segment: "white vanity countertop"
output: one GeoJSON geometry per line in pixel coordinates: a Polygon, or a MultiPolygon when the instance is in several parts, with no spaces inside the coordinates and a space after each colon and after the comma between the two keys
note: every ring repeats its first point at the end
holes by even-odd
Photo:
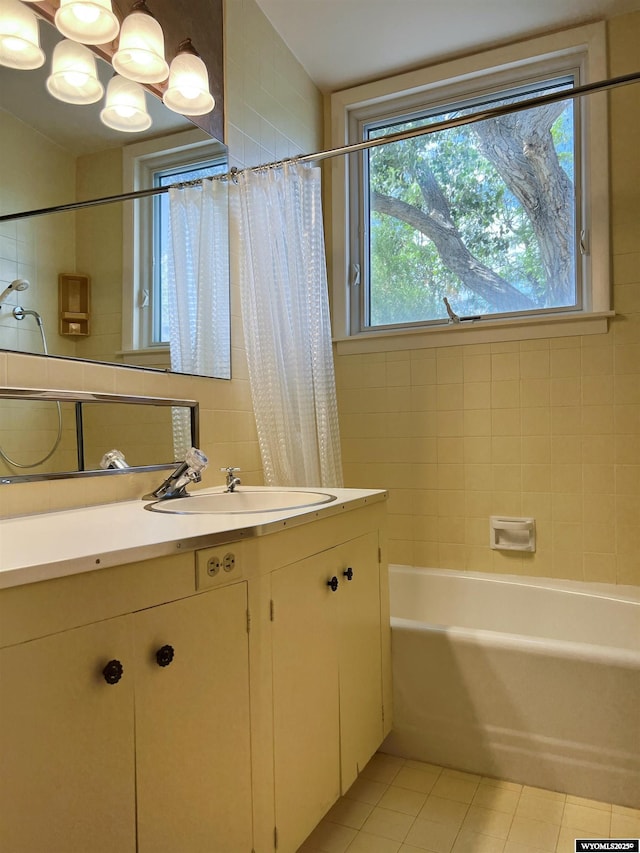
{"type": "MultiPolygon", "coordinates": [[[[0,589],[187,551],[214,546],[221,543],[261,536],[386,499],[388,492],[381,490],[305,488],[291,491],[323,492],[337,497],[331,503],[281,511],[244,513],[176,514],[153,512],[144,509],[146,500],[129,501],[12,518],[0,520],[0,589]]],[[[191,492],[200,495],[222,490],[214,488],[191,492]]],[[[257,491],[259,487],[250,486],[246,490],[257,491]]]]}

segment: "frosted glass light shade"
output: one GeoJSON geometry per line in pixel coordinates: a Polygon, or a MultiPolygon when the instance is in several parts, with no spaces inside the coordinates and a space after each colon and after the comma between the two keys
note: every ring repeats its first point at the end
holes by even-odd
{"type": "Polygon", "coordinates": [[[118,50],[113,57],[112,62],[114,69],[121,75],[130,80],[145,83],[157,83],[168,79],[169,67],[164,57],[164,36],[160,24],[149,14],[134,11],[125,18],[122,25],[118,50]]]}
{"type": "Polygon", "coordinates": [[[186,115],[201,115],[211,112],[215,106],[215,101],[209,90],[208,72],[204,63],[200,57],[186,52],[177,54],[171,62],[168,87],[163,96],[163,102],[170,109],[178,113],[186,115]]]}
{"type": "Polygon", "coordinates": [[[97,77],[95,56],[87,47],[74,41],[64,40],[56,44],[53,53],[51,75],[47,78],[46,85],[47,89],[52,96],[64,102],[76,104],[87,104],[94,103],[102,97],[104,89],[97,77]]]}
{"type": "Polygon", "coordinates": [[[38,21],[34,12],[17,0],[0,0],[0,64],[8,67],[26,70],[38,68],[44,64],[45,55],[40,47],[38,21]]]}
{"type": "Polygon", "coordinates": [[[119,29],[119,22],[112,10],[111,0],[61,0],[60,7],[57,11],[54,19],[57,29],[67,38],[86,44],[104,44],[113,40],[117,36],[119,29]]]}
{"type": "Polygon", "coordinates": [[[124,132],[139,132],[148,129],[151,125],[152,121],[146,109],[145,95],[142,87],[136,83],[116,75],[110,81],[107,88],[106,103],[100,114],[100,118],[103,123],[113,129],[124,132]]]}

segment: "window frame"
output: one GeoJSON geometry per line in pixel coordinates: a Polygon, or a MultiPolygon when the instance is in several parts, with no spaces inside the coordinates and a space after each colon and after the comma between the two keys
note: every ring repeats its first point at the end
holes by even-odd
{"type": "MultiPolygon", "coordinates": [[[[360,264],[360,279],[366,254],[362,251],[366,240],[365,193],[358,193],[358,182],[362,182],[363,154],[352,154],[331,163],[331,230],[329,235],[332,263],[334,337],[340,353],[448,345],[603,332],[607,330],[607,318],[611,316],[608,203],[608,134],[606,93],[579,98],[580,127],[576,127],[576,141],[581,153],[581,174],[576,176],[576,190],[582,221],[576,230],[586,244],[586,251],[576,251],[576,264],[581,266],[582,287],[580,308],[556,309],[524,315],[487,317],[476,323],[450,325],[437,321],[362,328],[363,296],[355,264],[360,264]],[[356,216],[351,216],[353,198],[357,198],[356,216]]],[[[576,73],[575,86],[606,78],[606,45],[604,24],[593,24],[467,57],[339,92],[331,96],[331,148],[362,140],[363,125],[403,115],[415,108],[426,112],[440,104],[450,104],[494,91],[520,87],[541,79],[549,79],[576,73]]]]}
{"type": "MultiPolygon", "coordinates": [[[[421,118],[449,111],[453,108],[477,107],[483,109],[483,102],[495,95],[499,100],[501,95],[516,97],[550,81],[571,80],[572,87],[580,85],[580,67],[575,64],[565,70],[564,65],[552,75],[542,72],[505,86],[503,80],[496,81],[496,75],[491,75],[489,80],[483,80],[481,89],[467,94],[461,101],[449,98],[449,87],[445,86],[438,90],[438,97],[425,105],[423,95],[393,100],[391,109],[368,109],[364,111],[353,111],[350,115],[351,138],[355,141],[366,140],[368,130],[391,125],[397,118],[402,124],[413,116],[421,118]]],[[[352,258],[360,257],[361,287],[351,289],[351,334],[442,326],[446,319],[432,319],[370,325],[371,281],[371,243],[370,178],[367,152],[362,152],[351,186],[352,200],[356,197],[359,206],[355,216],[350,217],[351,226],[350,252],[352,258]]],[[[585,280],[588,275],[588,265],[580,251],[580,240],[578,236],[583,230],[585,215],[582,192],[582,143],[580,98],[571,102],[575,108],[573,115],[573,141],[576,169],[574,177],[576,225],[574,256],[576,271],[576,305],[539,309],[528,312],[496,312],[482,316],[483,324],[486,320],[513,317],[532,317],[582,310],[586,294],[585,280]]]]}
{"type": "MultiPolygon", "coordinates": [[[[154,247],[157,237],[157,220],[155,213],[158,195],[136,200],[125,207],[123,215],[123,283],[122,356],[125,363],[165,369],[170,368],[170,352],[168,342],[153,342],[154,305],[153,292],[156,282],[154,247]]],[[[149,189],[155,187],[154,176],[160,171],[192,166],[204,162],[228,162],[227,147],[197,128],[126,146],[123,151],[123,183],[125,192],[149,189]]]]}

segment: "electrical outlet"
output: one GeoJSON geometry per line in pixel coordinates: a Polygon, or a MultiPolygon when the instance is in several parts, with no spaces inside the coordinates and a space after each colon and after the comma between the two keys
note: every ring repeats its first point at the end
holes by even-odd
{"type": "Polygon", "coordinates": [[[233,542],[212,547],[208,549],[203,549],[196,552],[196,589],[201,590],[221,586],[235,582],[243,577],[243,544],[239,542],[233,542]]]}
{"type": "Polygon", "coordinates": [[[207,573],[210,577],[214,577],[220,572],[221,566],[221,559],[216,555],[212,555],[207,561],[206,567],[207,573]]]}

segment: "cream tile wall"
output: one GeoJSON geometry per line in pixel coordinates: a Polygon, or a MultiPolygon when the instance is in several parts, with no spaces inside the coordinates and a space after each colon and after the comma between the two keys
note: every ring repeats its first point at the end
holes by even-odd
{"type": "MultiPolygon", "coordinates": [[[[10,313],[15,303],[36,310],[43,316],[48,350],[54,354],[118,362],[121,347],[122,205],[106,205],[99,207],[0,224],[0,283],[3,287],[18,276],[29,278],[30,288],[12,297],[0,313],[0,347],[35,353],[42,352],[42,341],[35,321],[30,316],[19,322],[10,313]],[[92,293],[92,328],[89,338],[58,335],[58,274],[65,273],[89,273],[92,293]]],[[[0,122],[3,144],[3,164],[0,168],[0,184],[3,188],[2,212],[33,209],[70,201],[116,194],[122,189],[121,150],[112,149],[92,155],[76,157],[7,113],[1,113],[0,122]],[[37,165],[26,175],[21,165],[26,161],[37,165]]]]}
{"type": "MultiPolygon", "coordinates": [[[[110,204],[81,210],[75,213],[76,247],[76,272],[91,275],[91,335],[74,339],[77,357],[110,362],[122,361],[118,353],[122,348],[122,309],[121,286],[123,270],[122,234],[123,204],[110,204]]],[[[122,192],[122,152],[117,148],[78,158],[76,165],[77,196],[79,200],[109,196],[122,192]]]]}
{"type": "Polygon", "coordinates": [[[94,470],[99,468],[101,460],[106,451],[116,448],[123,453],[127,462],[133,466],[155,465],[160,460],[167,462],[174,459],[174,450],[172,434],[172,419],[173,409],[169,407],[147,406],[139,406],[111,403],[109,404],[83,405],[84,449],[85,468],[94,470]]]}
{"type": "MultiPolygon", "coordinates": [[[[242,167],[322,147],[322,97],[263,15],[254,0],[228,0],[225,4],[227,141],[232,165],[242,167]]],[[[126,367],[109,366],[0,352],[0,385],[47,387],[197,399],[200,403],[201,445],[210,458],[210,465],[204,477],[205,486],[223,482],[219,467],[232,464],[242,468],[244,482],[262,482],[261,464],[251,402],[240,317],[237,272],[237,245],[232,244],[232,381],[149,372],[126,367]]],[[[0,488],[0,514],[6,516],[138,497],[158,484],[158,475],[126,474],[113,476],[28,484],[15,484],[0,488]]],[[[41,177],[44,183],[55,178],[47,169],[41,177]]]]}
{"type": "Polygon", "coordinates": [[[226,72],[226,130],[232,164],[240,168],[317,150],[322,147],[322,96],[253,0],[225,0],[226,72]]]}
{"type": "Polygon", "coordinates": [[[0,409],[0,477],[24,473],[57,472],[74,470],[77,465],[75,409],[72,403],[60,403],[60,416],[56,403],[40,401],[6,400],[0,409]],[[29,465],[28,469],[20,468],[24,464],[29,465]],[[55,446],[55,452],[49,456],[55,446]]]}
{"type": "MultiPolygon", "coordinates": [[[[0,348],[10,348],[30,352],[43,352],[42,342],[35,320],[29,316],[19,322],[10,314],[16,304],[39,311],[43,316],[57,317],[57,276],[60,271],[74,271],[75,253],[75,232],[72,213],[0,223],[0,288],[4,289],[11,281],[19,277],[28,278],[30,289],[10,296],[0,313],[0,348]]],[[[73,156],[5,111],[0,111],[0,138],[2,142],[2,156],[0,160],[1,213],[45,207],[75,199],[75,160],[73,156]],[[17,165],[26,161],[32,165],[27,173],[17,165]]],[[[70,355],[74,354],[73,342],[61,339],[55,350],[70,355]]]]}
{"type": "MultiPolygon", "coordinates": [[[[395,563],[640,585],[640,161],[637,144],[640,129],[640,85],[618,89],[610,95],[611,200],[615,318],[607,335],[343,356],[336,363],[346,485],[390,488],[390,559],[395,563]],[[539,545],[536,554],[517,555],[489,550],[489,515],[535,516],[539,545]]],[[[637,47],[640,37],[640,13],[609,21],[610,74],[614,76],[637,71],[637,47]]]]}

